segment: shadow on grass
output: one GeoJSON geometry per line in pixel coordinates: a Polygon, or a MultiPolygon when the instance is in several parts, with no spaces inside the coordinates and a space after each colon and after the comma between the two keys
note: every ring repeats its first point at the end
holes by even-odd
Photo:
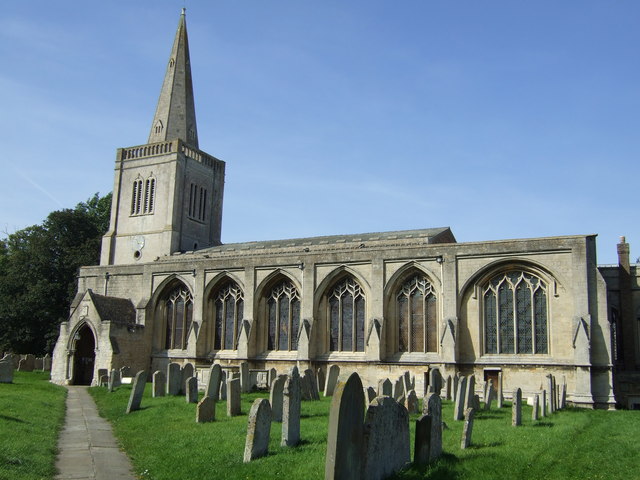
{"type": "Polygon", "coordinates": [[[479,449],[496,447],[504,445],[504,442],[500,441],[495,441],[493,442],[477,443],[473,443],[468,447],[466,448],[471,449],[479,449]]]}
{"type": "Polygon", "coordinates": [[[421,479],[438,480],[455,480],[459,478],[459,474],[455,471],[455,467],[460,461],[454,454],[443,453],[439,459],[425,466],[416,466],[414,465],[389,478],[396,480],[417,480],[421,479]]]}
{"type": "Polygon", "coordinates": [[[14,417],[4,416],[6,415],[0,415],[0,419],[14,422],[19,423],[26,423],[25,421],[14,417]]]}
{"type": "Polygon", "coordinates": [[[545,427],[550,428],[554,426],[555,424],[552,422],[541,422],[539,421],[532,426],[537,427],[545,427]]]}

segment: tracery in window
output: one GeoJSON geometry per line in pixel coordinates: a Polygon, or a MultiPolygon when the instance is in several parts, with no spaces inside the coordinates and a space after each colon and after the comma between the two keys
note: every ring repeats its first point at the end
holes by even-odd
{"type": "Polygon", "coordinates": [[[215,331],[214,334],[214,350],[236,350],[240,326],[243,316],[243,293],[239,286],[234,282],[229,282],[221,287],[213,296],[214,306],[215,331]]]}
{"type": "Polygon", "coordinates": [[[360,352],[364,351],[365,302],[365,296],[359,284],[350,278],[346,278],[334,287],[331,291],[328,298],[329,340],[329,351],[347,351],[360,352]]]}
{"type": "Polygon", "coordinates": [[[267,303],[268,328],[267,345],[267,350],[297,350],[297,340],[300,321],[300,300],[298,292],[294,285],[289,281],[284,281],[277,284],[270,292],[267,303]]]}
{"type": "Polygon", "coordinates": [[[437,304],[435,292],[433,286],[424,275],[417,274],[406,281],[400,288],[396,296],[396,308],[398,324],[398,352],[437,352],[437,304]]]}
{"type": "Polygon", "coordinates": [[[547,286],[541,279],[534,275],[521,271],[511,271],[496,275],[488,283],[483,292],[484,327],[485,341],[485,353],[490,354],[544,354],[548,353],[548,342],[547,325],[548,321],[547,298],[547,286]]]}
{"type": "Polygon", "coordinates": [[[193,301],[191,293],[185,286],[179,285],[168,293],[165,302],[165,310],[164,308],[166,330],[165,339],[165,348],[170,349],[185,349],[187,345],[189,330],[191,326],[193,314],[193,301]]]}

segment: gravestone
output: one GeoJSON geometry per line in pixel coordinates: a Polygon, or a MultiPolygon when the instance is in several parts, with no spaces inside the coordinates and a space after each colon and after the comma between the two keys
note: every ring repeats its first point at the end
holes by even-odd
{"type": "Polygon", "coordinates": [[[377,396],[375,389],[370,386],[365,389],[365,396],[367,403],[367,405],[371,403],[377,396]]]}
{"type": "Polygon", "coordinates": [[[197,404],[196,411],[196,423],[202,423],[211,422],[215,420],[215,408],[216,402],[212,397],[206,396],[197,404]]]}
{"type": "Polygon", "coordinates": [[[430,392],[440,395],[442,387],[442,377],[439,368],[435,367],[429,370],[429,382],[430,392]]]}
{"type": "Polygon", "coordinates": [[[408,392],[414,388],[412,383],[411,376],[409,371],[405,371],[403,375],[402,376],[404,391],[408,392]]]}
{"type": "Polygon", "coordinates": [[[317,387],[319,392],[324,392],[325,386],[325,373],[323,368],[318,368],[316,375],[317,381],[317,387]]]}
{"type": "Polygon", "coordinates": [[[325,385],[324,396],[332,396],[338,380],[339,372],[340,374],[340,369],[338,365],[332,365],[329,369],[325,385]]]}
{"type": "Polygon", "coordinates": [[[276,422],[282,422],[283,399],[283,395],[284,385],[288,377],[287,375],[278,375],[278,376],[271,385],[270,398],[270,404],[272,408],[272,420],[276,422]]]}
{"type": "Polygon", "coordinates": [[[274,368],[271,368],[268,372],[269,377],[268,380],[269,389],[271,389],[271,387],[273,383],[276,379],[278,375],[277,372],[278,371],[274,368]]]}
{"type": "Polygon", "coordinates": [[[312,400],[312,395],[308,377],[307,378],[306,372],[303,372],[300,378],[301,399],[305,401],[312,400]]]}
{"type": "Polygon", "coordinates": [[[128,366],[124,366],[120,368],[120,376],[121,378],[126,377],[131,377],[131,368],[128,366]]]}
{"type": "Polygon", "coordinates": [[[227,386],[227,390],[226,394],[227,398],[227,416],[236,416],[241,414],[241,387],[239,378],[232,378],[226,381],[227,386]]]}
{"type": "Polygon", "coordinates": [[[475,375],[470,375],[467,380],[466,389],[466,394],[464,402],[463,413],[468,408],[474,408],[475,384],[475,375]]]}
{"type": "Polygon", "coordinates": [[[415,414],[419,412],[419,402],[415,390],[410,390],[406,398],[405,403],[406,408],[409,414],[415,414]]]}
{"type": "Polygon", "coordinates": [[[249,393],[251,390],[249,367],[248,362],[245,361],[241,362],[239,367],[240,369],[240,377],[241,393],[249,393]]]}
{"type": "Polygon", "coordinates": [[[415,437],[414,440],[414,463],[418,466],[424,466],[429,463],[432,416],[424,414],[416,421],[415,437]]]}
{"type": "Polygon", "coordinates": [[[429,372],[428,370],[424,372],[423,373],[423,397],[427,395],[430,391],[429,378],[429,372]]]}
{"type": "Polygon", "coordinates": [[[448,375],[445,382],[445,399],[448,400],[448,401],[452,399],[452,379],[451,375],[448,375]]]}
{"type": "Polygon", "coordinates": [[[181,377],[180,394],[185,395],[187,390],[186,387],[186,382],[189,378],[194,377],[194,366],[190,363],[186,363],[181,370],[181,377]]]}
{"type": "Polygon", "coordinates": [[[535,394],[533,398],[532,414],[532,418],[533,422],[538,420],[539,410],[539,395],[535,394]]]}
{"type": "Polygon", "coordinates": [[[218,401],[219,397],[220,386],[222,370],[219,364],[215,364],[210,367],[209,372],[207,385],[205,389],[204,396],[212,398],[214,402],[218,401]]]}
{"type": "Polygon", "coordinates": [[[393,386],[390,380],[388,378],[386,379],[380,380],[378,383],[378,389],[377,396],[390,396],[390,398],[393,394],[393,386]]]}
{"type": "Polygon", "coordinates": [[[219,400],[226,400],[227,396],[227,372],[223,370],[221,373],[220,389],[219,396],[219,400]]]}
{"type": "Polygon", "coordinates": [[[460,376],[459,372],[456,372],[453,378],[453,385],[452,399],[455,401],[457,397],[460,376]]]}
{"type": "Polygon", "coordinates": [[[40,370],[40,371],[44,370],[43,365],[44,365],[44,361],[43,358],[39,357],[36,357],[35,359],[34,366],[34,370],[40,370]]]}
{"type": "MultiPolygon", "coordinates": [[[[179,395],[181,389],[182,375],[180,365],[176,363],[170,363],[167,367],[167,395],[179,395]]],[[[121,371],[122,374],[122,368],[121,371]]]]}
{"type": "Polygon", "coordinates": [[[471,406],[471,408],[474,408],[477,412],[480,408],[480,397],[477,393],[473,398],[473,402],[471,406]]]}
{"type": "Polygon", "coordinates": [[[474,419],[475,409],[470,408],[465,411],[465,422],[463,428],[462,436],[461,441],[461,449],[467,449],[471,444],[471,439],[474,419]]]}
{"type": "Polygon", "coordinates": [[[155,371],[152,377],[153,387],[152,396],[155,398],[164,396],[166,391],[166,378],[163,372],[159,371],[155,371]]]}
{"type": "Polygon", "coordinates": [[[487,382],[486,396],[484,400],[485,404],[484,406],[485,410],[490,410],[491,408],[492,403],[495,396],[495,391],[493,387],[493,383],[491,379],[487,382]]]}
{"type": "Polygon", "coordinates": [[[185,399],[187,403],[198,403],[198,384],[197,377],[191,377],[186,380],[185,385],[185,399]]]}
{"type": "Polygon", "coordinates": [[[22,371],[31,372],[34,370],[35,364],[35,356],[31,354],[28,354],[23,356],[19,363],[18,371],[22,371]]]}
{"type": "Polygon", "coordinates": [[[363,466],[361,476],[355,477],[370,480],[381,480],[388,477],[403,468],[410,460],[410,448],[409,417],[406,409],[392,398],[383,396],[373,400],[367,410],[363,428],[362,446],[363,466]]]}
{"type": "Polygon", "coordinates": [[[397,401],[401,400],[400,399],[404,394],[404,384],[403,379],[404,378],[400,377],[395,381],[394,385],[393,394],[393,398],[397,401]]]}
{"type": "Polygon", "coordinates": [[[466,396],[466,392],[467,380],[465,376],[461,376],[458,383],[458,387],[454,409],[454,420],[459,421],[463,419],[464,415],[464,405],[466,396]]]}
{"type": "Polygon", "coordinates": [[[430,460],[432,461],[438,458],[442,455],[442,402],[438,393],[431,393],[426,396],[424,400],[423,414],[429,415],[432,419],[430,440],[430,460]]]}
{"type": "Polygon", "coordinates": [[[292,447],[297,445],[300,440],[300,416],[301,402],[300,379],[298,368],[294,366],[290,371],[285,382],[283,390],[282,425],[281,446],[285,446],[292,447]]]}
{"type": "Polygon", "coordinates": [[[542,395],[540,404],[541,408],[541,416],[546,418],[547,414],[546,393],[546,390],[543,390],[541,395],[542,395]]]}
{"type": "Polygon", "coordinates": [[[271,408],[268,399],[256,399],[251,407],[248,418],[247,434],[246,439],[243,462],[247,463],[257,458],[264,456],[268,453],[268,449],[272,417],[271,408]]]}
{"type": "Polygon", "coordinates": [[[51,371],[52,363],[52,359],[51,357],[48,353],[44,356],[43,361],[43,370],[46,371],[51,371]]]}
{"type": "Polygon", "coordinates": [[[502,372],[498,372],[498,385],[496,398],[497,400],[497,408],[502,408],[504,399],[503,390],[503,376],[502,372]]]}
{"type": "Polygon", "coordinates": [[[98,385],[103,387],[102,381],[104,376],[105,378],[106,376],[106,381],[104,386],[108,386],[108,377],[109,373],[108,369],[101,368],[99,369],[98,370],[98,374],[97,378],[99,379],[98,385]]]}
{"type": "Polygon", "coordinates": [[[552,413],[555,413],[557,409],[557,403],[558,405],[557,398],[557,388],[555,376],[551,376],[552,392],[553,392],[552,397],[552,413]]]}
{"type": "Polygon", "coordinates": [[[554,393],[553,386],[553,378],[550,374],[546,376],[547,380],[547,387],[548,397],[547,399],[548,403],[547,407],[549,414],[553,414],[554,413],[553,402],[554,393]]]}
{"type": "Polygon", "coordinates": [[[103,374],[105,375],[101,375],[99,378],[98,386],[104,387],[108,387],[108,384],[109,378],[107,374],[103,374]]]}
{"type": "Polygon", "coordinates": [[[325,459],[325,480],[350,480],[362,478],[362,451],[364,428],[363,422],[364,414],[364,395],[362,383],[358,374],[353,372],[345,382],[339,382],[335,389],[331,405],[327,441],[327,449],[325,459]]]}
{"type": "Polygon", "coordinates": [[[318,388],[316,375],[314,374],[313,370],[309,369],[305,370],[306,375],[308,378],[309,384],[311,391],[312,400],[320,400],[319,390],[318,388]]]}
{"type": "Polygon", "coordinates": [[[520,388],[518,388],[513,392],[512,409],[512,426],[521,426],[522,422],[522,392],[520,388]]]}
{"type": "Polygon", "coordinates": [[[133,384],[128,404],[126,410],[127,414],[139,409],[145,387],[146,381],[146,371],[139,371],[136,375],[133,384]]]}
{"type": "Polygon", "coordinates": [[[109,378],[108,389],[111,393],[112,392],[118,387],[121,385],[120,376],[120,371],[115,369],[112,369],[109,378]]]}
{"type": "Polygon", "coordinates": [[[563,383],[561,387],[560,394],[559,408],[563,410],[566,406],[566,393],[567,389],[566,378],[563,378],[563,383]]]}
{"type": "Polygon", "coordinates": [[[12,358],[5,358],[0,361],[0,383],[12,383],[13,381],[14,364],[12,358]]]}

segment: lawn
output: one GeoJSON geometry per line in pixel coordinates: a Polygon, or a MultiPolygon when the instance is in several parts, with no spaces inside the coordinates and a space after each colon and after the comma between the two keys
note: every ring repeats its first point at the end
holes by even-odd
{"type": "Polygon", "coordinates": [[[29,480],[52,479],[55,473],[55,461],[57,438],[63,424],[65,411],[66,388],[49,383],[49,372],[19,372],[15,371],[13,384],[0,383],[0,480],[29,480]]]}
{"type": "MultiPolygon", "coordinates": [[[[205,424],[195,424],[195,404],[187,404],[183,397],[151,398],[151,384],[145,391],[141,410],[128,415],[124,414],[130,391],[130,386],[123,386],[113,393],[97,387],[90,389],[102,415],[112,422],[117,436],[132,460],[139,475],[144,479],[163,480],[231,478],[236,479],[323,479],[324,463],[330,397],[317,402],[303,402],[301,425],[302,444],[296,448],[280,448],[281,424],[272,423],[269,455],[248,464],[242,462],[247,424],[247,414],[254,399],[268,396],[260,393],[242,395],[242,417],[227,418],[225,401],[216,405],[216,422],[205,424]]],[[[573,479],[630,479],[637,475],[637,460],[640,456],[640,412],[567,409],[535,422],[530,421],[531,407],[523,406],[523,427],[511,427],[511,410],[509,406],[489,412],[478,412],[473,431],[473,446],[465,450],[459,449],[463,422],[453,422],[453,403],[443,401],[443,418],[447,426],[443,433],[444,455],[439,461],[423,470],[408,469],[397,476],[402,479],[573,479]]],[[[417,415],[413,415],[411,426],[412,439],[417,415]]]]}

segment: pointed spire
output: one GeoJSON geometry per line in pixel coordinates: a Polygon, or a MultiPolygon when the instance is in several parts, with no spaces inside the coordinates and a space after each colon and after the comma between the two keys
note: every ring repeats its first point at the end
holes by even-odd
{"type": "Polygon", "coordinates": [[[152,143],[175,139],[179,138],[195,148],[199,149],[190,63],[187,32],[185,16],[185,10],[183,7],[175,38],[152,125],[148,143],[152,143]]]}

